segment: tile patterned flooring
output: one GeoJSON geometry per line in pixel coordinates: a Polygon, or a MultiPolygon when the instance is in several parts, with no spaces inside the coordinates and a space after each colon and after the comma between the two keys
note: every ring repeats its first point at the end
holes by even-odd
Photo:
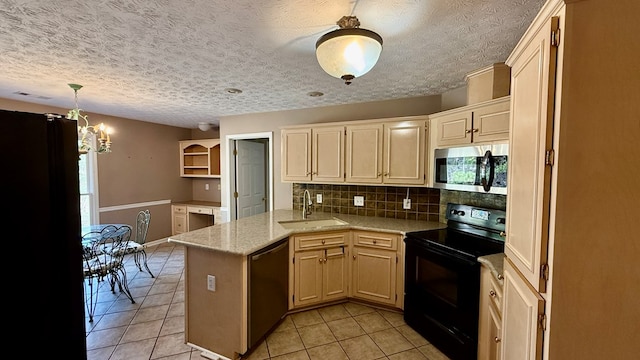
{"type": "MultiPolygon", "coordinates": [[[[147,249],[149,267],[156,277],[152,279],[148,273],[140,272],[133,263],[133,258],[127,258],[126,264],[129,286],[136,302],[132,304],[120,291],[112,294],[106,285],[99,294],[98,305],[93,323],[86,322],[87,360],[149,360],[153,359],[174,360],[204,360],[199,351],[184,344],[184,247],[164,243],[147,249]]],[[[449,359],[403,322],[402,314],[374,308],[351,302],[321,308],[288,315],[268,337],[243,359],[250,360],[296,360],[300,359],[361,360],[377,359],[400,360],[445,360],[449,359]]]]}

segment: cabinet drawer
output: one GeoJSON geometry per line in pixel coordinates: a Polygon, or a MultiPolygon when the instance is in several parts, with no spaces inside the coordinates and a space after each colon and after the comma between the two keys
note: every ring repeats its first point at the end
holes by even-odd
{"type": "Polygon", "coordinates": [[[294,237],[295,251],[331,247],[345,245],[347,244],[347,233],[341,232],[337,233],[318,233],[307,235],[298,235],[294,237]]]}
{"type": "Polygon", "coordinates": [[[497,312],[501,317],[503,291],[502,286],[498,282],[493,273],[491,273],[489,277],[490,278],[489,287],[489,292],[484,295],[489,297],[490,301],[495,307],[497,312]]]}
{"type": "Polygon", "coordinates": [[[174,214],[186,214],[187,210],[187,207],[185,206],[175,206],[175,205],[171,207],[173,208],[172,210],[174,214]]]}
{"type": "Polygon", "coordinates": [[[188,206],[187,209],[188,212],[191,213],[205,214],[209,215],[213,215],[213,208],[209,207],[202,207],[192,206],[188,206]]]}
{"type": "Polygon", "coordinates": [[[383,249],[393,250],[397,250],[398,235],[386,233],[372,232],[354,232],[354,246],[364,246],[383,249]]]}

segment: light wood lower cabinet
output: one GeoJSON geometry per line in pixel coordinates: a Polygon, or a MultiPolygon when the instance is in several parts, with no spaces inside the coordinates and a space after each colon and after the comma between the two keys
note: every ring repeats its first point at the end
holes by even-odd
{"type": "Polygon", "coordinates": [[[481,280],[479,314],[478,360],[501,360],[501,346],[502,336],[501,332],[502,326],[501,312],[502,306],[502,286],[486,266],[482,266],[481,271],[481,280]]]}
{"type": "Polygon", "coordinates": [[[403,274],[398,252],[401,236],[397,234],[357,230],[359,231],[309,233],[291,236],[290,251],[293,264],[290,276],[290,287],[292,291],[290,298],[290,308],[297,308],[320,304],[349,297],[391,306],[402,309],[403,274]]]}
{"type": "Polygon", "coordinates": [[[172,205],[172,235],[180,234],[187,231],[187,207],[183,205],[172,205]]]}
{"type": "Polygon", "coordinates": [[[293,292],[290,305],[294,307],[301,307],[344,298],[348,296],[348,274],[347,251],[349,232],[333,232],[325,233],[308,234],[295,236],[290,244],[293,254],[293,292]]]}
{"type": "Polygon", "coordinates": [[[352,250],[352,283],[350,297],[391,305],[397,305],[397,279],[399,260],[397,249],[400,241],[400,236],[394,234],[363,231],[353,231],[352,236],[353,245],[352,250]]]}
{"type": "Polygon", "coordinates": [[[501,342],[501,349],[504,359],[538,360],[542,358],[542,333],[545,320],[543,315],[544,311],[544,300],[517,270],[506,257],[504,264],[504,300],[502,308],[504,336],[501,342]]]}

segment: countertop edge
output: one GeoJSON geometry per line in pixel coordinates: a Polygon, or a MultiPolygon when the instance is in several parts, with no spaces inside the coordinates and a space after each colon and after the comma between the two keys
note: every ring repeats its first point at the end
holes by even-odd
{"type": "Polygon", "coordinates": [[[343,225],[333,225],[309,228],[287,229],[280,225],[279,222],[286,221],[301,221],[300,216],[294,211],[282,209],[211,226],[189,232],[169,236],[167,241],[175,244],[233,255],[248,256],[284,238],[306,233],[355,230],[384,232],[404,236],[407,232],[440,228],[445,228],[446,224],[437,222],[371,217],[341,214],[322,214],[312,219],[317,220],[335,218],[348,223],[343,225]]]}
{"type": "Polygon", "coordinates": [[[487,267],[491,272],[494,277],[499,283],[502,287],[503,283],[503,265],[505,256],[504,253],[499,253],[483,256],[478,257],[478,262],[487,267]]]}

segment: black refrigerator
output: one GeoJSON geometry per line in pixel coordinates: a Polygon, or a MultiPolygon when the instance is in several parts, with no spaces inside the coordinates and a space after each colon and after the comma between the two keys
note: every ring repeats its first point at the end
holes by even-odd
{"type": "Polygon", "coordinates": [[[2,255],[5,281],[0,282],[4,287],[5,310],[3,327],[10,334],[5,344],[16,344],[15,350],[36,356],[62,355],[70,359],[86,359],[85,325],[79,202],[77,123],[63,118],[49,119],[45,115],[21,112],[0,110],[0,144],[2,163],[2,186],[4,197],[2,255]]]}

